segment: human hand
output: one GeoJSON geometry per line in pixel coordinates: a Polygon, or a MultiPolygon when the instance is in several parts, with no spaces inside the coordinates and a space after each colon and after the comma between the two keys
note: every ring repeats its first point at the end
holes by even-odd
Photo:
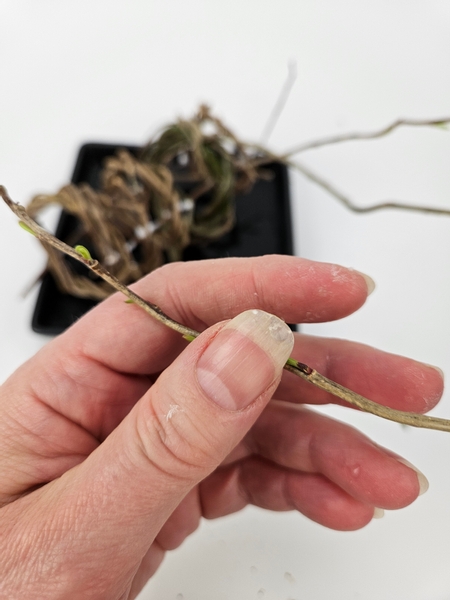
{"type": "Polygon", "coordinates": [[[425,478],[352,428],[306,409],[300,405],[337,401],[332,397],[286,372],[281,368],[290,354],[342,384],[378,402],[398,409],[423,412],[435,406],[442,392],[442,377],[431,367],[358,344],[296,334],[294,340],[285,325],[264,313],[245,313],[229,323],[222,322],[252,309],[276,314],[287,322],[316,322],[337,319],[356,311],[367,298],[367,281],[356,271],[297,258],[276,256],[251,259],[234,259],[167,265],[132,286],[141,295],[162,307],[171,317],[197,330],[207,330],[190,344],[116,294],[97,307],[64,334],[52,341],[5,382],[0,391],[0,528],[2,539],[0,595],[13,598],[134,598],[159,565],[166,551],[176,547],[196,528],[201,517],[214,518],[236,511],[250,503],[273,510],[296,509],[326,526],[347,531],[364,526],[374,517],[374,508],[396,509],[412,503],[425,484],[425,478]],[[273,343],[269,326],[278,339],[273,343]]]}

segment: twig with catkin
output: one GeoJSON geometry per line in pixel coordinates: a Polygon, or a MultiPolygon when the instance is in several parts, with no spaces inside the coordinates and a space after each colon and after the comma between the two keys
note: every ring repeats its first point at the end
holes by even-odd
{"type": "MultiPolygon", "coordinates": [[[[113,276],[96,260],[92,258],[88,250],[83,246],[79,245],[74,248],[49,233],[30,217],[24,207],[12,200],[4,187],[0,185],[0,195],[8,206],[19,219],[19,224],[26,230],[38,238],[42,243],[70,256],[84,265],[118,291],[122,293],[132,302],[137,305],[158,321],[181,334],[189,342],[195,339],[200,333],[174,320],[169,316],[158,306],[143,299],[113,276]]],[[[283,368],[361,410],[392,421],[416,427],[450,432],[450,420],[397,410],[381,405],[366,398],[325,377],[309,366],[290,357],[283,368]]]]}

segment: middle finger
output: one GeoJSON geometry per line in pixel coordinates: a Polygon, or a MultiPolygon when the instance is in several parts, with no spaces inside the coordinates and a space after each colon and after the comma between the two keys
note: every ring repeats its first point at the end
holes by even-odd
{"type": "Polygon", "coordinates": [[[424,489],[426,480],[423,476],[374,443],[368,438],[352,427],[301,407],[288,403],[273,401],[262,414],[245,440],[249,452],[263,457],[275,463],[280,467],[304,472],[321,474],[359,501],[382,508],[397,509],[410,504],[424,489]]]}

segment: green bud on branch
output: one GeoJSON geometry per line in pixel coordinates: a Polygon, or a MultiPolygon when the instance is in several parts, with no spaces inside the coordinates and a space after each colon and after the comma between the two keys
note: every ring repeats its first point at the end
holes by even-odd
{"type": "Polygon", "coordinates": [[[35,234],[33,230],[25,223],[23,221],[19,221],[18,223],[20,227],[26,231],[34,236],[35,236],[35,234]]]}
{"type": "Polygon", "coordinates": [[[73,249],[85,259],[88,260],[92,260],[91,254],[90,253],[86,247],[81,245],[78,245],[73,249]]]}

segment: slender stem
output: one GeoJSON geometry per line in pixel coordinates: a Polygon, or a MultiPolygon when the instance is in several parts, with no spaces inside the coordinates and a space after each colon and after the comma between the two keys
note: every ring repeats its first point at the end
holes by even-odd
{"type": "Polygon", "coordinates": [[[382,418],[397,422],[414,427],[433,429],[443,431],[450,432],[450,420],[443,419],[411,412],[401,411],[383,406],[360,395],[327,378],[308,366],[293,359],[289,359],[284,368],[290,372],[302,378],[323,390],[334,395],[365,412],[371,413],[382,418]]]}
{"type": "Polygon", "coordinates": [[[45,244],[48,244],[67,255],[82,263],[118,291],[122,293],[153,317],[161,322],[168,327],[180,333],[184,336],[196,337],[200,334],[194,330],[179,323],[168,316],[156,305],[146,301],[108,272],[98,261],[91,258],[86,258],[79,252],[73,248],[49,233],[32,219],[27,213],[24,207],[19,204],[12,201],[4,187],[0,185],[0,195],[8,206],[19,218],[21,223],[25,224],[27,229],[45,244]]]}
{"type": "Polygon", "coordinates": [[[297,78],[297,65],[296,61],[289,61],[288,66],[288,74],[273,108],[266,123],[261,136],[261,143],[266,145],[281,115],[297,78]]]}
{"type": "MultiPolygon", "coordinates": [[[[27,213],[24,207],[12,201],[4,187],[0,185],[0,195],[8,206],[25,226],[25,228],[44,243],[52,246],[82,263],[144,310],[154,318],[170,328],[180,333],[190,342],[200,334],[198,332],[177,322],[164,313],[157,305],[147,302],[116,279],[94,259],[85,257],[80,252],[53,236],[35,222],[27,213]]],[[[378,404],[330,380],[307,365],[289,357],[284,369],[296,375],[331,394],[365,411],[386,419],[413,426],[450,432],[450,421],[443,419],[392,409],[378,404]]]]}
{"type": "Polygon", "coordinates": [[[302,152],[322,147],[350,141],[371,140],[383,137],[389,134],[399,127],[407,126],[418,127],[443,127],[450,123],[450,116],[438,119],[398,119],[390,124],[378,130],[370,132],[357,132],[346,134],[331,136],[321,139],[303,143],[295,147],[283,154],[281,158],[284,160],[302,152]]]}
{"type": "Polygon", "coordinates": [[[362,207],[353,203],[351,199],[332,184],[320,175],[313,171],[303,163],[296,160],[284,158],[288,155],[280,155],[270,152],[259,145],[253,145],[252,149],[264,155],[260,158],[256,159],[254,163],[255,167],[263,167],[272,162],[281,162],[298,171],[306,178],[320,187],[350,210],[357,213],[367,213],[385,209],[398,209],[444,216],[450,216],[450,209],[430,207],[419,205],[415,205],[394,201],[384,201],[368,206],[362,207]]]}
{"type": "Polygon", "coordinates": [[[359,213],[366,213],[384,209],[399,209],[419,212],[423,212],[436,215],[450,216],[450,209],[436,208],[425,206],[406,204],[394,201],[385,201],[372,205],[364,207],[357,206],[351,201],[349,197],[344,194],[333,185],[321,176],[316,173],[302,163],[290,160],[286,163],[291,167],[297,170],[308,179],[323,189],[347,207],[351,211],[359,213]]]}

